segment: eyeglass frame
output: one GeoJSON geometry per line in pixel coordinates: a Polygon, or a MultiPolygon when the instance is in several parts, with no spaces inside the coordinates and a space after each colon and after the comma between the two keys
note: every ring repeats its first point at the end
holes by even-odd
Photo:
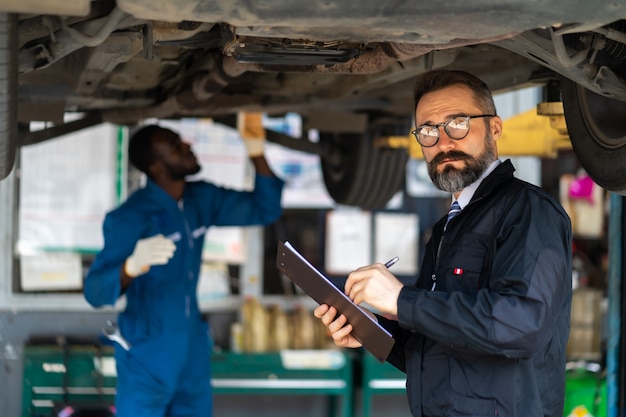
{"type": "Polygon", "coordinates": [[[421,146],[426,148],[435,146],[439,142],[441,135],[439,132],[439,127],[443,127],[444,131],[451,139],[456,140],[461,140],[465,138],[469,133],[470,129],[470,119],[477,118],[491,117],[495,117],[498,115],[490,114],[481,114],[483,115],[467,116],[455,116],[444,122],[432,125],[428,124],[423,124],[419,126],[415,129],[410,132],[415,137],[417,141],[421,146]],[[456,138],[452,137],[448,131],[448,124],[452,121],[459,118],[464,118],[468,126],[467,132],[460,138],[456,138]],[[418,130],[424,127],[430,127],[434,128],[437,133],[437,137],[435,141],[432,145],[423,145],[420,141],[418,134],[418,130]]]}

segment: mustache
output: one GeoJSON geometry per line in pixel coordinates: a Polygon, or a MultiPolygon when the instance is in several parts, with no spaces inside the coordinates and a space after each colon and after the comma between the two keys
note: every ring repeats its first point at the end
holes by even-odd
{"type": "Polygon", "coordinates": [[[463,160],[471,159],[471,156],[461,151],[453,150],[448,152],[442,152],[435,156],[430,163],[434,165],[438,164],[442,162],[446,159],[450,159],[463,160]]]}

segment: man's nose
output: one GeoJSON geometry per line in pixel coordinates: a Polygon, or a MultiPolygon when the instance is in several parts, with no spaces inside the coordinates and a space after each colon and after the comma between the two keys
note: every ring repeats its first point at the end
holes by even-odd
{"type": "Polygon", "coordinates": [[[444,127],[445,126],[438,126],[439,135],[439,139],[437,145],[441,148],[447,148],[454,147],[456,140],[452,139],[447,133],[444,127]]]}

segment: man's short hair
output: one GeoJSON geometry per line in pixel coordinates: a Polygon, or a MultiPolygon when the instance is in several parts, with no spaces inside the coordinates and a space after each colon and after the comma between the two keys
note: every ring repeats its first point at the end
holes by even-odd
{"type": "Polygon", "coordinates": [[[467,86],[473,93],[477,104],[485,114],[491,114],[496,115],[496,109],[492,94],[488,86],[479,78],[469,73],[462,71],[438,70],[433,70],[418,77],[415,87],[414,94],[415,110],[419,102],[425,94],[443,89],[458,84],[467,86]]]}
{"type": "Polygon", "coordinates": [[[148,125],[143,127],[142,127],[133,134],[130,139],[128,148],[129,160],[137,169],[149,176],[149,167],[153,161],[152,142],[155,133],[163,129],[163,128],[157,125],[148,125]]]}

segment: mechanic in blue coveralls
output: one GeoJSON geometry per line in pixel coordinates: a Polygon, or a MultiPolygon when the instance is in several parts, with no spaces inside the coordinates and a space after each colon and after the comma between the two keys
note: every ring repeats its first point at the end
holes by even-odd
{"type": "Polygon", "coordinates": [[[204,236],[210,226],[247,225],[265,225],[274,222],[281,214],[282,181],[274,176],[263,155],[263,138],[244,140],[256,172],[254,191],[248,192],[229,190],[203,181],[189,182],[185,178],[200,171],[200,166],[192,150],[176,132],[154,125],[141,128],[129,141],[129,158],[132,164],[147,175],[147,185],[128,198],[121,206],[107,214],[103,225],[104,247],[95,259],[86,279],[84,293],[87,300],[94,307],[113,305],[121,295],[126,295],[126,308],[119,316],[118,322],[121,333],[131,347],[127,350],[119,343],[114,347],[117,367],[117,392],[116,401],[117,417],[208,417],[212,415],[212,395],[210,381],[210,353],[211,343],[208,325],[199,312],[196,295],[204,236]]]}

